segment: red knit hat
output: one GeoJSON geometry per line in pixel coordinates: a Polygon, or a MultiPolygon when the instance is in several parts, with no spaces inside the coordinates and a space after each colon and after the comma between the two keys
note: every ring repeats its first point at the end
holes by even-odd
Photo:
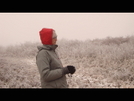
{"type": "Polygon", "coordinates": [[[40,32],[39,30],[40,37],[42,44],[48,45],[52,45],[52,41],[53,29],[49,28],[43,28],[40,32]]]}

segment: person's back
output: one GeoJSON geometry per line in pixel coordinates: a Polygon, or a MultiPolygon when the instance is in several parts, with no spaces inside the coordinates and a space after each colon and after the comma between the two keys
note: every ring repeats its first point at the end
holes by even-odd
{"type": "Polygon", "coordinates": [[[63,66],[56,52],[55,53],[55,49],[59,46],[57,44],[56,46],[57,37],[56,33],[52,33],[55,31],[52,29],[43,28],[40,32],[40,38],[43,45],[37,47],[39,51],[38,52],[37,56],[36,57],[36,62],[40,75],[41,84],[42,88],[68,88],[68,83],[67,85],[66,77],[65,75],[69,73],[73,73],[72,74],[75,72],[75,68],[74,66],[70,66],[64,67],[63,66]]]}

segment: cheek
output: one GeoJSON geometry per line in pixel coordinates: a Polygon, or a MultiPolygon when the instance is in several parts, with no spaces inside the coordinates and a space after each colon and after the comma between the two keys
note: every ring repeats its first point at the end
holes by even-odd
{"type": "Polygon", "coordinates": [[[56,40],[55,38],[54,42],[58,41],[56,40]]]}
{"type": "Polygon", "coordinates": [[[57,41],[53,39],[52,42],[55,43],[57,41]]]}

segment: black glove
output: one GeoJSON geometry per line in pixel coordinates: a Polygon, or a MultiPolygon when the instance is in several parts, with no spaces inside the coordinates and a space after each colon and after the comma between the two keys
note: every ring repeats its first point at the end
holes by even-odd
{"type": "Polygon", "coordinates": [[[73,74],[76,70],[74,66],[68,65],[67,67],[69,71],[69,73],[73,74]]]}

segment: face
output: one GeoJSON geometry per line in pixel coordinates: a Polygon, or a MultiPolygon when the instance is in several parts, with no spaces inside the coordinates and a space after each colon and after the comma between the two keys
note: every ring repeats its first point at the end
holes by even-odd
{"type": "Polygon", "coordinates": [[[52,44],[55,45],[56,45],[57,37],[52,39],[52,44]]]}

